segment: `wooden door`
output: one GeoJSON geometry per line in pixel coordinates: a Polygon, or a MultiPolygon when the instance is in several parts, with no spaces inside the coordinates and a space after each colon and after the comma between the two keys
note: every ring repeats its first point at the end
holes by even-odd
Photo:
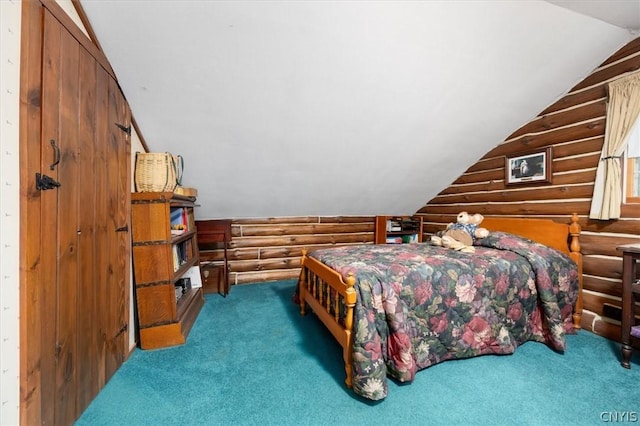
{"type": "Polygon", "coordinates": [[[37,147],[32,131],[23,143],[28,144],[26,164],[37,169],[22,171],[27,178],[26,225],[22,231],[27,245],[25,259],[26,270],[21,312],[21,423],[71,425],[123,362],[128,352],[129,282],[130,141],[128,133],[120,127],[129,127],[130,117],[127,105],[114,78],[78,40],[78,34],[70,32],[47,7],[30,5],[33,15],[43,23],[40,43],[30,43],[34,48],[41,44],[41,61],[31,61],[29,68],[41,67],[41,80],[32,79],[31,94],[38,84],[41,92],[40,107],[27,120],[41,129],[37,147]]]}

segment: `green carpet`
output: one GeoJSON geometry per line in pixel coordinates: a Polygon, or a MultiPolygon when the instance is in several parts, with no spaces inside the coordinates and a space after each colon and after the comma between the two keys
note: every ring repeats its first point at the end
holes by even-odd
{"type": "Polygon", "coordinates": [[[295,280],[233,287],[229,296],[207,295],[205,305],[192,330],[186,345],[153,351],[136,350],[77,421],[77,425],[357,425],[363,424],[446,425],[462,424],[467,425],[580,425],[612,423],[613,419],[640,420],[640,362],[636,351],[630,371],[619,366],[619,345],[585,331],[569,336],[567,353],[559,354],[540,343],[530,342],[521,346],[514,355],[481,357],[441,363],[418,373],[415,381],[407,385],[390,382],[389,397],[376,403],[361,399],[343,385],[344,376],[341,348],[313,314],[302,317],[292,301],[295,280]]]}

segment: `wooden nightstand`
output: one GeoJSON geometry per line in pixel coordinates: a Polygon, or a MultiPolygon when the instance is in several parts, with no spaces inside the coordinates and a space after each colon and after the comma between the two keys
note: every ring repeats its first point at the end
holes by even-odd
{"type": "Polygon", "coordinates": [[[202,266],[204,293],[214,292],[219,293],[226,297],[228,295],[230,288],[228,275],[229,271],[227,249],[231,239],[231,220],[201,220],[196,222],[198,241],[200,250],[205,251],[222,245],[224,256],[223,261],[223,265],[217,265],[212,263],[202,266]]]}
{"type": "Polygon", "coordinates": [[[637,333],[640,333],[640,326],[635,326],[635,295],[640,293],[640,280],[637,279],[637,263],[640,259],[640,244],[628,244],[617,247],[617,250],[622,251],[623,255],[622,296],[621,344],[622,342],[621,352],[622,358],[621,365],[625,368],[630,368],[630,359],[632,354],[631,339],[631,334],[635,337],[640,337],[637,333]]]}

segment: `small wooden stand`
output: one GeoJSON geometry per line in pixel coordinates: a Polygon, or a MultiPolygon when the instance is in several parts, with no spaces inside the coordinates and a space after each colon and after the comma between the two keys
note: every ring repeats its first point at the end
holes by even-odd
{"type": "Polygon", "coordinates": [[[622,251],[623,255],[622,296],[621,344],[622,342],[621,353],[622,357],[621,364],[624,368],[630,368],[630,359],[632,354],[631,337],[631,333],[632,327],[635,327],[635,295],[640,293],[640,282],[637,278],[637,262],[640,261],[640,244],[628,244],[617,247],[617,250],[622,251]]]}
{"type": "Polygon", "coordinates": [[[231,240],[231,220],[201,220],[196,222],[199,250],[204,251],[218,248],[222,245],[224,255],[223,264],[209,263],[201,263],[201,270],[203,282],[203,291],[206,293],[220,293],[225,297],[229,294],[230,288],[228,275],[229,271],[227,248],[231,240]]]}

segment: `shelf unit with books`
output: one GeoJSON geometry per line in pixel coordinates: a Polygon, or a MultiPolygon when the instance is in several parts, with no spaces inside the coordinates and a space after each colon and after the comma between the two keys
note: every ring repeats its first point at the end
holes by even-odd
{"type": "Polygon", "coordinates": [[[414,243],[422,242],[422,216],[376,216],[375,229],[375,235],[374,240],[375,244],[391,244],[414,243]]]}
{"type": "Polygon", "coordinates": [[[137,192],[132,194],[132,222],[133,264],[140,347],[144,349],[152,349],[183,344],[204,303],[199,267],[199,255],[194,213],[195,198],[182,196],[169,192],[137,192]]]}

